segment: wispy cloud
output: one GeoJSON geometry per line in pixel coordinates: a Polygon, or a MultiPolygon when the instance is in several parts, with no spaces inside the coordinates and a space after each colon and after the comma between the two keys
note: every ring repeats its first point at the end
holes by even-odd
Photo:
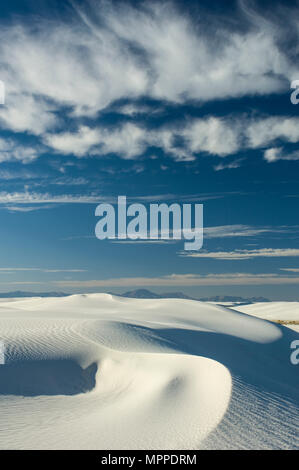
{"type": "Polygon", "coordinates": [[[16,170],[1,169],[0,172],[0,180],[8,181],[15,180],[21,180],[36,179],[41,177],[41,175],[30,170],[26,169],[23,167],[16,170]]]}
{"type": "Polygon", "coordinates": [[[40,145],[34,148],[29,146],[22,145],[10,138],[8,139],[0,138],[0,163],[11,161],[19,161],[26,164],[31,162],[36,159],[37,159],[41,152],[40,145]]]}
{"type": "MultiPolygon", "coordinates": [[[[81,203],[79,204],[88,203],[94,203],[101,202],[104,198],[98,195],[70,195],[66,194],[62,195],[55,195],[47,193],[25,192],[15,192],[11,193],[2,191],[0,194],[0,204],[38,204],[61,203],[65,204],[70,203],[81,203]]],[[[7,210],[12,206],[6,206],[7,210]]]]}
{"type": "Polygon", "coordinates": [[[248,250],[220,251],[214,252],[204,252],[206,251],[198,252],[181,252],[180,255],[182,256],[196,258],[209,258],[221,260],[241,260],[257,258],[262,257],[299,257],[299,249],[291,248],[275,249],[277,248],[260,248],[262,249],[248,250]]]}
{"type": "Polygon", "coordinates": [[[299,268],[280,268],[280,270],[289,272],[298,273],[299,273],[299,268]]]}
{"type": "MultiPolygon", "coordinates": [[[[52,208],[59,204],[95,204],[104,203],[117,204],[118,196],[103,196],[98,194],[92,193],[88,195],[84,194],[63,194],[41,193],[28,190],[24,192],[12,192],[4,191],[0,192],[0,208],[14,212],[28,212],[52,208]]],[[[222,198],[235,195],[241,193],[228,192],[226,193],[213,193],[193,194],[177,195],[168,193],[164,194],[143,195],[127,197],[128,204],[138,201],[146,204],[153,203],[158,203],[164,201],[171,201],[181,203],[189,203],[196,202],[200,203],[205,201],[222,198]]],[[[74,181],[71,179],[66,179],[66,185],[82,186],[84,181],[79,178],[74,181]]],[[[55,179],[52,183],[63,186],[64,179],[55,179]]]]}
{"type": "Polygon", "coordinates": [[[252,121],[246,131],[248,138],[250,147],[253,148],[265,147],[279,138],[287,142],[296,143],[299,139],[299,118],[295,117],[276,116],[272,117],[261,118],[252,121]]]}
{"type": "Polygon", "coordinates": [[[288,152],[283,150],[284,149],[280,148],[274,147],[276,148],[271,148],[266,150],[264,153],[264,159],[268,162],[270,163],[278,161],[278,160],[293,161],[299,160],[299,150],[295,151],[288,152]]]}
{"type": "Polygon", "coordinates": [[[287,235],[292,235],[299,234],[299,226],[296,225],[292,226],[253,226],[241,224],[236,224],[232,225],[228,225],[209,227],[204,227],[204,238],[208,239],[211,238],[236,237],[254,237],[261,236],[267,234],[268,237],[273,236],[277,237],[287,235]]]}
{"type": "Polygon", "coordinates": [[[101,142],[101,135],[99,129],[92,129],[86,126],[82,126],[75,132],[65,132],[58,134],[49,134],[45,136],[44,140],[46,145],[57,151],[62,154],[73,154],[79,157],[85,156],[85,157],[97,151],[96,148],[101,142]]]}
{"type": "Polygon", "coordinates": [[[299,284],[299,277],[278,276],[274,274],[226,273],[221,274],[198,275],[192,274],[174,274],[158,277],[131,277],[115,278],[100,280],[91,280],[81,281],[77,280],[67,281],[53,281],[54,284],[61,287],[78,288],[96,288],[125,287],[152,286],[197,286],[246,285],[299,284]]]}
{"type": "MultiPolygon", "coordinates": [[[[44,136],[48,145],[64,154],[71,153],[80,156],[97,151],[118,153],[124,158],[133,158],[142,152],[144,141],[142,129],[128,124],[112,133],[92,127],[74,125],[79,117],[95,118],[99,112],[121,99],[134,100],[145,96],[178,104],[196,100],[203,101],[241,97],[248,95],[265,95],[285,91],[291,79],[298,76],[298,67],[280,40],[285,37],[285,29],[297,31],[297,14],[285,16],[286,21],[275,20],[275,10],[269,20],[257,21],[258,13],[248,15],[248,8],[237,11],[236,22],[208,16],[209,28],[206,28],[207,15],[204,11],[194,22],[192,15],[185,15],[170,2],[166,6],[157,2],[133,6],[121,3],[91,2],[85,4],[74,2],[74,8],[67,20],[57,19],[50,21],[46,18],[16,19],[14,24],[0,26],[1,77],[7,85],[7,103],[0,111],[1,126],[12,131],[44,136]],[[67,128],[59,112],[63,109],[67,114],[67,128]],[[77,133],[65,130],[77,127],[77,133]]],[[[167,132],[150,137],[179,160],[192,159],[192,153],[202,151],[223,156],[236,152],[239,148],[238,137],[232,127],[212,117],[205,120],[199,120],[185,131],[191,153],[174,151],[167,132]]],[[[273,121],[256,125],[250,136],[251,146],[261,146],[280,135],[291,140],[287,127],[294,124],[279,122],[279,126],[273,121]]],[[[127,115],[136,112],[127,107],[127,115]]]]}
{"type": "MultiPolygon", "coordinates": [[[[232,225],[228,225],[207,227],[203,228],[204,239],[215,239],[245,237],[260,237],[265,235],[277,238],[281,236],[299,234],[299,226],[282,226],[278,227],[268,226],[262,227],[239,224],[232,225]]],[[[151,244],[174,243],[181,242],[182,235],[180,230],[174,230],[170,228],[169,231],[159,231],[159,239],[150,239],[150,231],[143,233],[139,232],[139,239],[136,240],[124,239],[119,240],[115,238],[111,238],[112,243],[127,244],[151,244]]],[[[64,240],[87,239],[93,239],[94,235],[77,235],[64,238],[64,240]]],[[[173,194],[156,196],[158,199],[153,198],[152,201],[173,200],[173,194]]],[[[196,229],[191,229],[189,232],[186,228],[184,234],[192,233],[196,233],[196,229]]],[[[132,198],[139,199],[145,202],[149,202],[148,197],[132,198]]],[[[205,257],[214,257],[214,252],[211,256],[206,256],[210,254],[204,252],[205,257]]],[[[218,256],[223,256],[223,252],[216,252],[218,256]]],[[[236,256],[244,258],[243,257],[243,252],[240,256],[239,251],[236,256]]],[[[244,256],[249,257],[249,254],[244,254],[244,256]]],[[[246,253],[251,253],[249,250],[245,251],[246,253]]],[[[188,196],[186,196],[186,201],[188,200],[188,196]]]]}
{"type": "Polygon", "coordinates": [[[53,207],[57,206],[53,204],[47,204],[37,205],[38,204],[31,206],[23,205],[17,206],[13,205],[3,206],[2,209],[8,210],[10,212],[14,212],[25,213],[42,210],[55,208],[53,207]]]}
{"type": "Polygon", "coordinates": [[[30,271],[36,272],[51,273],[55,273],[66,272],[71,273],[86,272],[86,270],[82,269],[56,269],[46,268],[26,267],[1,267],[0,270],[1,273],[5,273],[9,272],[13,273],[14,272],[32,272],[30,271]]]}
{"type": "Polygon", "coordinates": [[[236,224],[234,225],[229,225],[208,227],[204,227],[204,238],[207,239],[215,238],[232,237],[250,237],[257,236],[262,234],[271,232],[275,232],[276,229],[272,227],[257,227],[240,224],[236,224]]]}
{"type": "MultiPolygon", "coordinates": [[[[31,192],[27,190],[24,192],[8,192],[4,191],[0,192],[0,204],[5,209],[13,211],[26,212],[46,208],[50,208],[49,204],[81,204],[106,203],[117,204],[117,196],[104,196],[97,194],[83,195],[77,194],[61,194],[61,195],[46,193],[31,192]],[[32,205],[41,205],[36,208],[32,205]]],[[[187,195],[163,194],[155,195],[133,196],[127,198],[128,203],[136,201],[147,203],[163,201],[189,202],[190,203],[195,201],[200,202],[207,200],[222,198],[236,193],[222,193],[224,194],[211,193],[187,195]]],[[[82,181],[79,181],[77,185],[81,185],[82,181]]],[[[72,184],[71,179],[68,183],[72,184]]],[[[60,185],[64,185],[62,181],[60,185]]]]}
{"type": "Polygon", "coordinates": [[[146,203],[157,203],[160,201],[165,201],[183,203],[200,202],[217,199],[221,199],[230,196],[243,194],[239,192],[231,192],[227,192],[217,193],[218,192],[213,193],[181,194],[168,193],[145,195],[137,195],[131,198],[128,198],[129,201],[138,201],[146,203]]]}
{"type": "Polygon", "coordinates": [[[239,168],[244,160],[244,158],[242,158],[229,162],[225,163],[221,162],[213,167],[215,171],[220,171],[228,169],[234,169],[239,168]]]}

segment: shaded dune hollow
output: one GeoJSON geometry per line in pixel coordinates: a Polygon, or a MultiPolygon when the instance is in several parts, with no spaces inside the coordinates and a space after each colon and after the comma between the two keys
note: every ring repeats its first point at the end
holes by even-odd
{"type": "Polygon", "coordinates": [[[17,361],[4,364],[0,368],[0,395],[12,395],[28,397],[47,395],[47,396],[56,395],[74,395],[84,393],[90,391],[95,387],[96,379],[97,365],[94,363],[85,369],[81,368],[74,360],[68,359],[60,359],[48,360],[35,360],[17,361]]]}
{"type": "MultiPolygon", "coordinates": [[[[5,364],[0,364],[0,449],[115,450],[142,449],[146,450],[209,449],[299,449],[298,427],[299,405],[299,369],[290,362],[291,344],[299,339],[299,333],[281,325],[214,304],[182,299],[128,299],[107,294],[79,294],[63,298],[48,298],[18,299],[0,302],[0,344],[3,343],[5,364]]],[[[289,307],[286,303],[279,307],[276,319],[291,318],[289,307]]]]}

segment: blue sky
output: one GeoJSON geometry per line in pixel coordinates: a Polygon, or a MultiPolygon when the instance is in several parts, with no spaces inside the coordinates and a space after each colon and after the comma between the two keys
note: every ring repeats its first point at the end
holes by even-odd
{"type": "Polygon", "coordinates": [[[179,290],[195,296],[225,295],[264,296],[273,299],[299,299],[299,224],[298,215],[299,147],[299,106],[290,102],[290,82],[299,78],[298,57],[299,7],[297,2],[261,2],[176,2],[24,1],[7,2],[0,11],[0,78],[6,85],[6,102],[0,109],[0,242],[1,246],[0,291],[19,290],[81,292],[121,291],[144,286],[158,292],[179,290]],[[102,202],[115,202],[118,195],[126,195],[130,202],[204,203],[204,243],[202,251],[191,253],[183,252],[183,241],[153,243],[100,241],[95,236],[95,207],[102,202]]]}

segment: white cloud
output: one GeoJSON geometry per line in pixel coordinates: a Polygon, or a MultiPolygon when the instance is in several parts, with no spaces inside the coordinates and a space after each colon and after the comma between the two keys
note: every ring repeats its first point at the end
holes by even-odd
{"type": "Polygon", "coordinates": [[[113,153],[124,159],[135,159],[142,155],[148,146],[154,146],[160,148],[177,161],[191,161],[195,159],[194,153],[205,152],[221,156],[225,156],[238,150],[238,135],[235,128],[223,120],[215,117],[195,120],[184,127],[179,126],[170,128],[164,127],[153,130],[149,130],[132,123],[126,123],[117,128],[108,129],[81,127],[74,133],[65,132],[57,134],[47,134],[43,142],[59,153],[68,154],[73,154],[79,157],[83,157],[113,153]],[[175,136],[183,138],[185,142],[184,148],[175,145],[175,136]]]}
{"type": "MultiPolygon", "coordinates": [[[[284,227],[280,227],[278,228],[269,226],[267,227],[258,227],[239,224],[233,225],[215,226],[207,227],[203,227],[204,239],[223,238],[246,237],[256,237],[265,234],[277,234],[298,233],[298,226],[284,227]]],[[[180,238],[181,231],[176,232],[170,229],[170,235],[176,234],[179,238],[174,241],[179,242],[180,238]]],[[[143,234],[143,238],[147,238],[151,235],[148,233],[143,234]]],[[[159,233],[159,236],[163,238],[164,233],[159,233]]],[[[147,242],[155,242],[155,240],[147,240],[147,242]]],[[[168,229],[166,235],[168,238],[168,229]]],[[[169,242],[173,241],[170,238],[169,242]]],[[[126,242],[126,240],[122,240],[124,241],[119,242],[126,242]]],[[[186,233],[188,232],[186,229],[186,233]]],[[[189,233],[193,232],[193,230],[189,233]]]]}
{"type": "Polygon", "coordinates": [[[20,180],[18,179],[24,180],[31,179],[35,179],[41,177],[38,174],[23,168],[21,168],[17,170],[13,170],[1,169],[0,172],[0,180],[6,180],[4,181],[15,180],[20,180]]]}
{"type": "Polygon", "coordinates": [[[280,270],[286,271],[288,272],[299,273],[299,268],[280,268],[280,270]]]}
{"type": "Polygon", "coordinates": [[[180,101],[187,98],[205,100],[258,93],[269,93],[277,91],[283,87],[283,78],[293,70],[292,64],[287,67],[288,61],[286,57],[279,49],[276,41],[279,35],[279,29],[269,24],[267,29],[256,24],[248,32],[229,31],[219,23],[214,24],[210,17],[210,31],[204,28],[205,16],[203,12],[197,28],[189,18],[181,16],[170,4],[164,5],[155,4],[140,11],[128,8],[109,9],[105,13],[107,22],[111,30],[118,36],[139,46],[147,55],[147,64],[155,78],[151,84],[151,91],[154,96],[174,101],[180,101]]]}
{"type": "Polygon", "coordinates": [[[77,132],[65,132],[57,134],[50,134],[46,135],[44,140],[46,144],[54,149],[58,152],[64,154],[73,154],[79,157],[83,156],[87,156],[92,148],[99,143],[100,138],[98,129],[92,129],[86,126],[81,126],[77,132]]]}
{"type": "Polygon", "coordinates": [[[26,205],[22,206],[18,206],[12,205],[2,207],[10,212],[19,212],[24,213],[36,211],[40,210],[49,209],[53,208],[53,205],[48,205],[44,204],[40,206],[39,205],[29,206],[26,205]]]}
{"type": "MultiPolygon", "coordinates": [[[[29,212],[35,210],[50,208],[58,204],[95,204],[104,203],[117,204],[117,196],[103,196],[99,194],[92,193],[88,195],[72,194],[57,194],[33,192],[27,190],[23,192],[12,192],[4,191],[0,192],[0,204],[5,209],[17,212],[29,212]]],[[[225,193],[221,194],[206,193],[208,194],[190,195],[185,195],[165,194],[146,196],[140,196],[128,197],[128,203],[139,201],[146,203],[165,201],[193,202],[191,201],[201,202],[207,200],[211,200],[225,197],[225,193]]],[[[71,181],[66,180],[65,184],[71,184],[81,185],[84,181],[71,181]]],[[[63,180],[58,182],[54,179],[54,184],[64,184],[63,180]]],[[[234,193],[226,193],[229,195],[234,193]]]]}
{"type": "MultiPolygon", "coordinates": [[[[78,9],[65,20],[56,18],[51,21],[42,17],[25,24],[25,17],[16,19],[13,25],[2,25],[0,30],[1,78],[6,84],[7,104],[0,112],[2,125],[15,131],[27,131],[34,134],[40,134],[51,130],[61,124],[54,113],[64,106],[69,107],[69,117],[87,116],[94,117],[101,110],[120,99],[134,99],[145,96],[181,103],[187,100],[198,100],[203,101],[258,94],[269,94],[286,90],[291,79],[299,76],[296,62],[289,59],[284,49],[280,48],[279,41],[284,34],[283,28],[269,20],[262,23],[248,19],[244,28],[235,28],[232,21],[229,28],[217,18],[207,18],[204,12],[194,21],[189,16],[185,16],[170,3],[164,4],[155,3],[136,6],[96,2],[89,4],[89,15],[83,10],[78,9]],[[210,28],[205,27],[208,19],[210,28]]],[[[194,148],[227,155],[236,144],[234,134],[228,134],[228,140],[220,147],[211,139],[191,138],[194,148]]],[[[219,137],[224,134],[219,122],[203,131],[216,133],[219,137]]],[[[290,25],[293,21],[294,16],[287,18],[290,25]]],[[[237,22],[243,22],[240,13],[237,22]]]]}
{"type": "MultiPolygon", "coordinates": [[[[98,195],[70,195],[66,194],[62,195],[53,195],[48,193],[24,192],[15,192],[11,193],[3,191],[0,194],[0,204],[34,204],[65,203],[97,203],[102,201],[106,199],[98,195]]],[[[9,209],[14,206],[9,205],[5,208],[9,209]]]]}
{"type": "Polygon", "coordinates": [[[26,130],[35,133],[53,126],[53,116],[48,113],[65,105],[73,107],[73,116],[93,115],[117,99],[124,97],[135,97],[145,92],[147,84],[147,75],[145,70],[141,67],[137,58],[114,34],[106,29],[97,28],[96,34],[82,23],[73,17],[68,23],[60,20],[50,21],[39,18],[39,24],[32,25],[22,24],[1,28],[0,39],[0,48],[2,60],[1,75],[6,84],[7,96],[13,111],[6,118],[6,124],[20,130],[26,126],[26,130]],[[24,102],[29,95],[31,100],[24,102]],[[16,123],[13,117],[17,117],[16,123]]]}
{"type": "MultiPolygon", "coordinates": [[[[140,125],[129,123],[122,124],[118,127],[108,128],[80,126],[76,132],[47,133],[44,138],[44,143],[56,151],[63,154],[73,154],[79,157],[83,157],[113,153],[124,159],[137,159],[149,146],[160,148],[167,154],[177,161],[193,161],[197,155],[202,153],[224,157],[246,149],[253,149],[270,145],[278,139],[293,143],[299,142],[299,118],[265,118],[255,121],[245,116],[238,116],[223,118],[210,116],[205,118],[195,118],[186,122],[177,122],[170,126],[166,124],[156,129],[148,129],[140,125]],[[177,145],[176,140],[178,136],[184,145],[177,145]]],[[[282,158],[290,160],[298,159],[298,151],[284,156],[281,148],[272,148],[265,151],[264,158],[269,162],[282,158]]],[[[231,163],[214,165],[214,169],[218,171],[227,168],[236,168],[240,166],[242,159],[238,159],[231,163]]]]}
{"type": "Polygon", "coordinates": [[[39,147],[36,148],[28,147],[18,144],[17,142],[11,139],[6,139],[0,138],[0,163],[11,161],[19,161],[23,163],[29,163],[36,159],[41,151],[39,147]]]}
{"type": "Polygon", "coordinates": [[[200,119],[196,120],[189,126],[185,129],[183,134],[186,138],[189,144],[190,151],[194,153],[198,153],[202,151],[221,156],[225,156],[237,152],[240,146],[238,142],[239,134],[240,133],[236,128],[236,124],[232,125],[231,121],[213,117],[206,119],[200,119]]]}
{"type": "Polygon", "coordinates": [[[230,196],[235,194],[239,195],[241,193],[225,192],[220,193],[215,193],[181,194],[166,193],[162,194],[156,194],[136,196],[127,199],[133,202],[136,201],[141,201],[145,203],[157,202],[162,201],[170,201],[182,203],[200,202],[217,199],[221,199],[227,196],[230,196]]]}
{"type": "Polygon", "coordinates": [[[98,128],[90,128],[86,126],[81,126],[78,131],[73,133],[67,132],[56,134],[46,134],[44,142],[56,151],[63,154],[73,154],[78,157],[85,157],[91,155],[99,155],[111,153],[115,153],[122,158],[127,159],[135,158],[143,153],[150,140],[150,133],[148,133],[142,128],[134,124],[127,123],[120,127],[112,130],[98,128]]]}
{"type": "Polygon", "coordinates": [[[227,169],[235,169],[240,167],[243,160],[245,159],[241,158],[243,159],[238,159],[231,162],[225,163],[221,162],[213,167],[215,171],[221,171],[227,169]]]}
{"type": "Polygon", "coordinates": [[[61,178],[56,178],[52,180],[51,179],[46,182],[49,184],[59,186],[81,186],[89,184],[89,182],[86,178],[82,177],[59,177],[61,178]]]}
{"type": "Polygon", "coordinates": [[[185,252],[181,252],[180,255],[185,257],[200,258],[211,258],[221,260],[238,260],[253,259],[259,257],[299,257],[299,249],[289,248],[280,249],[266,248],[261,248],[263,249],[247,250],[221,251],[215,252],[185,252]]]}
{"type": "Polygon", "coordinates": [[[288,142],[295,143],[299,141],[299,118],[292,117],[290,118],[282,116],[275,117],[269,117],[252,121],[247,128],[247,137],[249,142],[248,146],[252,148],[265,147],[273,142],[278,138],[288,142]]]}
{"type": "Polygon", "coordinates": [[[234,237],[250,237],[260,235],[264,233],[274,232],[277,230],[272,227],[257,227],[239,224],[233,225],[216,226],[208,227],[204,227],[204,238],[207,239],[213,238],[234,237]]]}
{"type": "MultiPolygon", "coordinates": [[[[257,237],[265,234],[272,235],[298,233],[298,226],[292,226],[288,227],[284,226],[278,228],[269,226],[267,227],[258,227],[239,224],[231,225],[205,227],[203,228],[204,234],[204,239],[216,239],[240,237],[257,237]]],[[[123,244],[166,244],[180,243],[182,241],[181,236],[181,230],[175,231],[171,229],[164,231],[159,230],[159,238],[155,240],[150,238],[150,232],[148,231],[140,234],[140,239],[135,240],[125,239],[110,239],[112,243],[123,244]]],[[[204,253],[204,257],[215,257],[221,259],[230,259],[231,256],[236,256],[232,259],[248,259],[253,252],[246,250],[239,252],[231,252],[235,254],[233,255],[230,252],[223,254],[223,252],[209,253],[204,253]]],[[[93,236],[87,235],[77,236],[68,237],[67,240],[76,239],[84,239],[93,238],[93,236]]],[[[153,197],[152,201],[156,200],[163,201],[163,195],[159,196],[153,197]]],[[[138,198],[133,198],[146,202],[150,202],[147,197],[140,197],[138,198]]],[[[166,200],[174,199],[172,195],[164,195],[166,200]]],[[[189,256],[186,252],[182,252],[181,255],[189,256]]],[[[194,234],[194,229],[190,234],[190,235],[194,234]]]]}
{"type": "MultiPolygon", "coordinates": [[[[149,107],[137,103],[137,99],[146,96],[180,104],[191,100],[204,101],[259,94],[264,95],[287,90],[291,79],[299,75],[298,65],[288,57],[287,49],[280,47],[280,39],[284,37],[284,25],[269,19],[261,21],[257,14],[240,9],[237,19],[242,27],[236,28],[233,22],[223,24],[216,18],[207,17],[204,12],[194,21],[189,15],[184,15],[171,3],[162,5],[157,2],[137,6],[91,2],[89,7],[77,6],[67,20],[56,18],[50,21],[39,18],[39,22],[17,19],[14,25],[2,26],[0,30],[1,78],[6,84],[6,105],[0,109],[0,125],[15,132],[26,132],[40,136],[43,142],[56,152],[66,155],[72,154],[80,157],[113,153],[124,159],[136,159],[150,146],[158,147],[177,161],[193,161],[197,154],[205,153],[221,157],[236,154],[239,150],[272,147],[264,152],[266,161],[275,161],[279,159],[294,160],[299,158],[297,152],[286,154],[272,146],[277,139],[293,143],[299,142],[299,118],[278,116],[250,119],[244,116],[222,118],[211,116],[150,130],[132,123],[126,123],[111,129],[96,126],[95,121],[100,111],[125,99],[127,104],[119,106],[119,110],[129,116],[149,112],[149,107]],[[78,118],[86,116],[90,119],[89,125],[80,125],[78,118]],[[62,108],[67,114],[67,122],[62,119],[62,108]],[[177,145],[176,137],[180,138],[184,145],[177,145]]],[[[0,162],[14,159],[27,162],[37,157],[38,151],[12,144],[14,149],[0,151],[0,162]]],[[[240,166],[240,159],[227,164],[214,165],[216,171],[240,166]]],[[[295,15],[287,17],[289,24],[297,26],[295,15]]]]}
{"type": "Polygon", "coordinates": [[[204,238],[211,238],[234,237],[255,237],[260,235],[267,234],[268,238],[272,235],[273,236],[297,234],[299,233],[299,225],[289,226],[253,226],[241,224],[235,224],[233,225],[216,226],[208,227],[204,227],[204,238]]]}
{"type": "Polygon", "coordinates": [[[122,158],[128,159],[136,157],[143,153],[146,148],[150,134],[148,134],[146,130],[134,124],[127,123],[113,132],[106,130],[100,130],[100,145],[101,147],[98,152],[99,154],[115,153],[122,156],[122,158]]]}
{"type": "Polygon", "coordinates": [[[282,148],[269,148],[271,149],[267,149],[264,153],[264,159],[268,162],[270,163],[275,162],[279,160],[294,161],[299,160],[299,151],[285,152],[284,152],[282,148]]]}
{"type": "Polygon", "coordinates": [[[264,153],[264,158],[268,163],[274,162],[280,159],[281,159],[282,152],[282,148],[269,148],[271,149],[267,149],[264,153]]]}
{"type": "Polygon", "coordinates": [[[42,134],[44,132],[49,129],[55,128],[59,123],[58,117],[51,111],[56,109],[47,103],[39,97],[36,97],[16,92],[7,95],[5,106],[0,106],[0,124],[3,128],[11,130],[15,132],[29,132],[36,135],[42,134]]]}
{"type": "Polygon", "coordinates": [[[30,271],[36,272],[51,273],[55,273],[66,272],[71,273],[86,272],[86,270],[82,269],[60,269],[42,268],[22,267],[1,267],[0,270],[1,274],[3,271],[3,273],[10,272],[10,273],[15,272],[32,272],[30,271]]]}
{"type": "Polygon", "coordinates": [[[53,284],[63,287],[76,288],[98,288],[123,287],[154,286],[195,286],[248,285],[269,285],[292,284],[299,284],[299,277],[295,277],[279,276],[275,274],[227,273],[221,274],[198,275],[194,274],[174,274],[158,277],[133,277],[113,278],[101,280],[87,280],[53,281],[53,284]]]}
{"type": "Polygon", "coordinates": [[[137,103],[127,103],[129,104],[122,105],[116,108],[116,110],[118,113],[126,115],[131,117],[135,117],[142,114],[142,115],[146,114],[149,115],[161,113],[162,109],[158,107],[152,108],[152,107],[148,105],[144,105],[137,103]]]}

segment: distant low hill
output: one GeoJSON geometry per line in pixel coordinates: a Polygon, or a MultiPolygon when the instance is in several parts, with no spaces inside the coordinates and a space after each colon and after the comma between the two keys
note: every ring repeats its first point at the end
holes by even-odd
{"type": "Polygon", "coordinates": [[[263,297],[254,297],[246,298],[235,296],[216,296],[204,298],[197,298],[191,297],[183,293],[179,292],[175,292],[158,294],[146,289],[136,289],[138,290],[129,291],[120,295],[123,297],[131,298],[148,299],[175,298],[201,301],[212,302],[232,302],[245,303],[266,302],[270,300],[263,297]]]}
{"type": "Polygon", "coordinates": [[[200,300],[191,297],[180,292],[169,293],[157,294],[149,290],[145,289],[136,289],[138,290],[129,291],[122,294],[119,294],[123,297],[131,298],[150,299],[172,298],[188,299],[193,300],[200,300]]]}
{"type": "Polygon", "coordinates": [[[265,302],[269,302],[270,300],[266,298],[262,297],[254,297],[246,298],[235,296],[215,296],[211,297],[198,299],[202,301],[213,302],[235,302],[250,303],[265,302]]]}
{"type": "Polygon", "coordinates": [[[9,298],[28,297],[62,297],[70,295],[62,292],[37,292],[15,291],[11,291],[13,292],[0,293],[0,298],[9,298]]]}

